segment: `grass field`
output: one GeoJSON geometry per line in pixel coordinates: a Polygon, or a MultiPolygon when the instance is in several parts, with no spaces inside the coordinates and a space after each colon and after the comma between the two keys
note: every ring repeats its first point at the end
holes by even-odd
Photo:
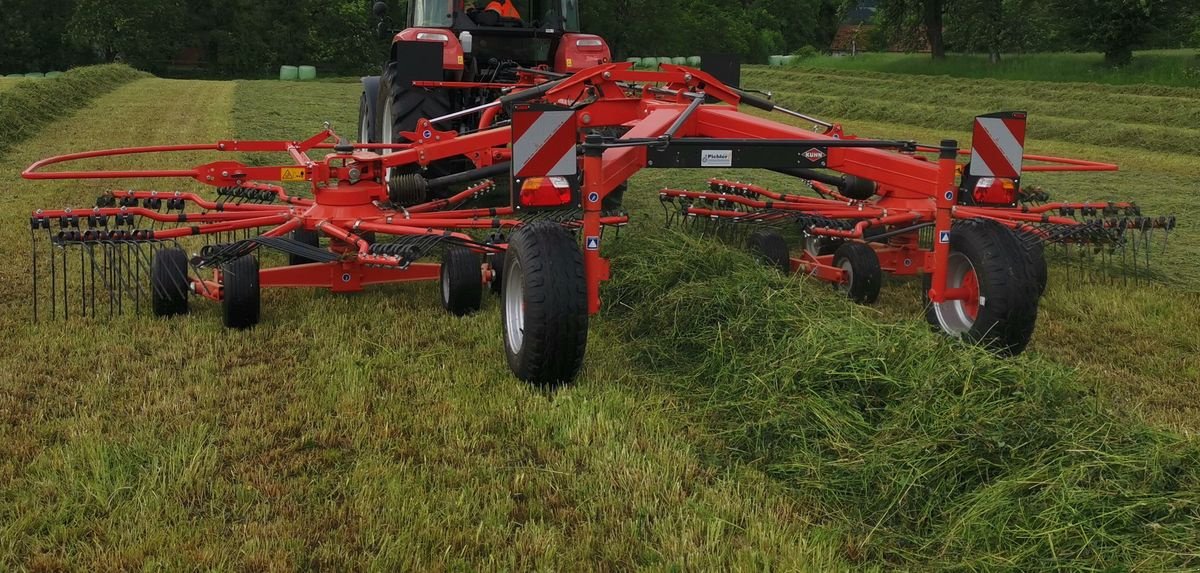
{"type": "Polygon", "coordinates": [[[1063,53],[1005,54],[999,64],[988,64],[986,55],[950,54],[944,61],[933,61],[928,54],[869,53],[851,57],[822,56],[803,60],[801,65],[810,67],[968,78],[983,78],[1061,82],[1092,82],[1104,84],[1152,84],[1191,87],[1200,86],[1200,52],[1196,49],[1152,50],[1136,52],[1131,64],[1123,68],[1115,69],[1106,65],[1100,53],[1063,53]]]}
{"type": "MultiPolygon", "coordinates": [[[[628,569],[849,570],[891,565],[971,567],[1058,562],[1038,555],[1003,555],[1003,548],[1060,546],[1063,562],[1150,567],[1182,562],[1104,515],[1062,516],[1061,507],[1110,507],[1121,515],[1162,510],[1145,488],[1170,489],[1188,481],[1195,442],[1143,427],[1142,423],[1190,434],[1200,411],[1200,273],[1196,191],[1200,184],[1187,143],[1160,143],[1154,133],[1191,135],[1200,91],[922,79],[849,72],[747,70],[746,85],[774,89],[780,103],[842,120],[851,132],[933,141],[952,135],[965,142],[972,113],[1027,106],[1031,114],[1031,151],[1120,161],[1121,174],[1036,176],[1059,197],[1137,199],[1148,212],[1175,212],[1183,221],[1149,286],[1071,282],[1056,264],[1031,354],[1008,365],[940,339],[920,323],[916,285],[889,285],[878,308],[853,308],[817,282],[777,279],[718,248],[677,255],[662,241],[638,248],[662,224],[654,192],[663,185],[700,187],[711,172],[648,172],[635,178],[628,205],[641,219],[616,243],[618,279],[605,295],[611,306],[592,325],[587,366],[578,385],[547,395],[512,380],[504,366],[496,301],[468,319],[451,319],[439,309],[434,285],[395,286],[348,297],[296,291],[265,292],[263,325],[247,333],[225,332],[216,306],[196,303],[192,317],[169,322],[137,318],[30,325],[26,273],[28,212],[35,207],[89,204],[104,183],[23,183],[15,173],[37,157],[84,148],[307,135],[327,120],[349,132],[356,121],[357,88],[353,84],[138,80],[57,121],[0,157],[0,234],[7,263],[0,266],[0,324],[8,345],[0,363],[0,470],[0,569],[378,569],[628,569]],[[995,423],[998,440],[1020,440],[995,462],[1041,471],[1043,434],[1026,442],[1014,434],[1020,428],[1057,431],[1044,462],[1074,469],[1069,477],[1011,471],[1006,479],[977,491],[961,452],[930,460],[954,435],[995,423]],[[820,410],[813,383],[880,400],[909,419],[871,430],[876,411],[820,410]],[[921,84],[950,98],[938,113],[914,107],[893,112],[883,102],[917,105],[921,84]],[[988,524],[1020,524],[1029,514],[1046,535],[992,537],[988,524]],[[655,276],[679,272],[673,264],[692,269],[682,289],[658,293],[655,276]],[[762,287],[782,292],[760,306],[745,297],[762,287]],[[1112,458],[1082,462],[1080,452],[1094,450],[1112,458]],[[970,397],[971,416],[963,416],[956,392],[970,397]],[[759,354],[751,336],[773,332],[759,354]],[[1089,534],[1101,557],[1086,555],[1089,534]],[[898,440],[919,428],[923,439],[898,440]]],[[[1194,494],[1177,491],[1159,542],[1195,549],[1172,536],[1197,531],[1194,494]]],[[[782,187],[790,182],[760,173],[737,177],[782,187]]]]}
{"type": "Polygon", "coordinates": [[[8,78],[0,77],[0,93],[7,91],[18,85],[24,80],[13,78],[12,79],[8,78]]]}

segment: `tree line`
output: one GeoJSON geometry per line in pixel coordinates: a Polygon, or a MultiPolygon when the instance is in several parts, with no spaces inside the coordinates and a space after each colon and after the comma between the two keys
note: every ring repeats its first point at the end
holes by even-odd
{"type": "MultiPolygon", "coordinates": [[[[999,60],[1001,53],[1094,50],[1103,52],[1111,65],[1127,64],[1135,48],[1194,46],[1200,44],[1200,11],[1195,0],[585,0],[581,2],[585,30],[605,36],[617,57],[697,55],[708,52],[738,52],[746,62],[765,62],[767,55],[827,50],[846,14],[864,6],[873,10],[879,45],[895,45],[896,40],[918,38],[936,59],[948,52],[984,52],[999,60]]],[[[0,16],[0,73],[53,70],[100,62],[121,61],[158,74],[215,77],[251,77],[268,75],[281,64],[313,64],[330,74],[360,74],[376,69],[386,55],[386,42],[376,35],[370,0],[5,0],[0,16]]],[[[392,21],[404,22],[405,0],[391,0],[392,21]]]]}

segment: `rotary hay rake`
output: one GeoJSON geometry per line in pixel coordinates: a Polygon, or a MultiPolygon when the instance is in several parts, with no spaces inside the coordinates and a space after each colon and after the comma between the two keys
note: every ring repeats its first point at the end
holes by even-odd
{"type": "MultiPolygon", "coordinates": [[[[1036,316],[1042,278],[1030,244],[1045,241],[1092,245],[1120,244],[1127,229],[1168,228],[1167,220],[1146,222],[1131,204],[996,205],[993,194],[1006,198],[1020,190],[1019,176],[959,174],[957,143],[948,140],[933,149],[908,141],[860,139],[844,134],[839,127],[774,105],[768,100],[725,85],[702,71],[665,64],[659,72],[637,72],[627,64],[608,64],[512,91],[487,105],[420,122],[404,143],[350,144],[328,128],[305,141],[224,141],[213,144],[146,147],[76,153],[38,161],[22,173],[28,179],[183,178],[216,188],[215,199],[194,193],[129,190],[107,192],[90,208],[35,211],[30,218],[36,314],[95,316],[147,309],[160,316],[185,314],[192,296],[221,303],[226,326],[243,329],[259,322],[261,288],[307,287],[348,293],[378,284],[439,280],[443,307],[459,316],[477,310],[485,287],[500,293],[504,344],[510,368],[521,379],[545,385],[573,380],[584,360],[589,316],[600,311],[600,284],[609,278],[609,263],[600,253],[605,229],[627,223],[627,215],[612,211],[630,177],[642,168],[767,168],[803,179],[821,196],[801,197],[716,179],[709,191],[664,190],[659,196],[686,219],[727,228],[749,222],[751,245],[778,265],[840,285],[853,298],[866,302],[877,296],[881,273],[926,274],[932,310],[944,330],[1016,354],[1027,344],[1036,316]],[[44,171],[48,167],[86,158],[182,152],[288,153],[287,165],[252,166],[220,160],[184,170],[104,171],[44,171]],[[821,133],[741,113],[740,105],[789,114],[825,128],[821,133]],[[799,258],[768,225],[798,224],[811,240],[799,258]],[[487,178],[504,174],[510,186],[509,202],[499,208],[472,205],[496,188],[487,178]],[[472,170],[427,180],[421,170],[435,161],[468,159],[472,170]],[[1072,210],[1081,214],[1122,212],[1127,217],[1109,225],[1048,213],[1072,210]],[[439,131],[438,123],[472,114],[480,118],[477,130],[439,131]],[[260,269],[259,250],[286,253],[287,264],[260,269]],[[311,198],[289,194],[286,184],[305,184],[311,198]],[[441,263],[418,262],[440,250],[441,263]],[[333,150],[320,160],[308,157],[315,150],[333,150]],[[38,294],[48,280],[49,296],[38,294]]],[[[1070,170],[1104,170],[1112,165],[1042,157],[1070,170]]]]}

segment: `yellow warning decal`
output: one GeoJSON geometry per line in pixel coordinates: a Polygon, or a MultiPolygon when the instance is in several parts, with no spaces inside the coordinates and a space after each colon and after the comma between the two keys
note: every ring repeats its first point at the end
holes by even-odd
{"type": "Polygon", "coordinates": [[[459,65],[463,65],[464,63],[464,56],[460,54],[457,58],[457,62],[459,65]]]}
{"type": "Polygon", "coordinates": [[[304,168],[281,168],[280,180],[287,182],[304,181],[306,180],[304,168]]]}
{"type": "Polygon", "coordinates": [[[573,67],[573,63],[572,58],[567,58],[566,61],[566,67],[570,68],[573,67]]]}

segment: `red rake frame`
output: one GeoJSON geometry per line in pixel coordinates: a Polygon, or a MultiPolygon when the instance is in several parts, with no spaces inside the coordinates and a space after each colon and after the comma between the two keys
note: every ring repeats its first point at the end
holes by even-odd
{"type": "MultiPolygon", "coordinates": [[[[465,229],[522,229],[520,194],[515,192],[512,206],[493,209],[452,210],[464,199],[480,191],[478,185],[450,199],[399,208],[388,203],[395,181],[388,170],[426,166],[441,159],[466,156],[481,172],[511,162],[512,127],[488,123],[526,101],[563,106],[575,115],[582,216],[563,225],[582,232],[583,318],[570,323],[586,329],[586,317],[601,310],[600,284],[610,277],[609,261],[601,256],[602,228],[626,220],[603,212],[604,201],[642,168],[712,167],[774,169],[785,173],[827,168],[870,183],[873,201],[854,200],[828,187],[813,185],[825,198],[802,198],[745,186],[740,192],[765,200],[728,194],[663,191],[679,199],[713,199],[751,209],[761,208],[856,222],[850,228],[812,228],[815,234],[868,244],[867,229],[899,228],[886,248],[876,248],[883,266],[897,274],[930,274],[930,301],[978,300],[978,294],[947,283],[951,227],[956,220],[986,218],[1018,230],[1030,217],[1045,221],[1049,215],[1015,209],[1003,210],[966,207],[960,202],[958,155],[966,153],[951,139],[932,149],[912,142],[860,139],[843,133],[835,124],[818,133],[739,112],[741,104],[769,111],[779,109],[772,103],[723,84],[701,71],[666,64],[657,72],[634,71],[629,63],[603,65],[509,94],[482,109],[481,130],[464,134],[435,130],[435,122],[422,120],[415,132],[405,134],[411,143],[397,145],[329,143],[338,138],[329,128],[303,142],[225,141],[209,145],[161,146],[70,154],[36,162],[22,174],[26,179],[189,178],[211,186],[255,191],[278,201],[279,205],[229,205],[186,194],[169,194],[170,199],[195,205],[206,212],[172,217],[121,207],[34,212],[31,226],[46,229],[57,219],[68,240],[87,242],[77,218],[139,215],[185,226],[159,230],[136,230],[122,238],[145,241],[266,228],[256,239],[269,242],[295,230],[316,231],[332,239],[334,260],[259,271],[263,287],[318,287],[347,292],[372,284],[437,278],[439,269],[373,246],[363,235],[372,233],[449,242],[485,255],[508,251],[508,244],[474,240],[465,229]],[[80,159],[181,151],[282,152],[292,156],[293,164],[253,168],[234,161],[213,162],[186,170],[44,172],[44,167],[80,159]],[[289,196],[273,182],[307,181],[314,198],[310,200],[289,196]],[[928,248],[920,247],[917,230],[930,226],[938,239],[928,248]],[[308,158],[307,151],[333,148],[321,161],[308,158]],[[624,130],[620,137],[604,137],[605,130],[624,130]],[[918,154],[922,151],[936,151],[934,161],[918,154]]],[[[574,378],[584,347],[574,348],[577,360],[560,360],[563,367],[529,369],[506,328],[510,367],[523,379],[553,383],[574,378]]],[[[792,267],[832,282],[846,281],[845,271],[823,257],[792,259],[792,267]]],[[[1026,156],[1058,164],[1026,170],[1111,170],[1116,166],[1086,161],[1026,156]]],[[[190,279],[194,292],[221,301],[224,281],[219,270],[212,280],[190,279]]],[[[693,208],[691,214],[711,217],[746,218],[743,211],[693,208]]],[[[144,202],[156,198],[152,192],[137,191],[113,198],[144,202]]],[[[496,273],[489,263],[482,269],[485,282],[496,273]]],[[[1036,314],[1036,295],[1025,303],[1036,314]]]]}

